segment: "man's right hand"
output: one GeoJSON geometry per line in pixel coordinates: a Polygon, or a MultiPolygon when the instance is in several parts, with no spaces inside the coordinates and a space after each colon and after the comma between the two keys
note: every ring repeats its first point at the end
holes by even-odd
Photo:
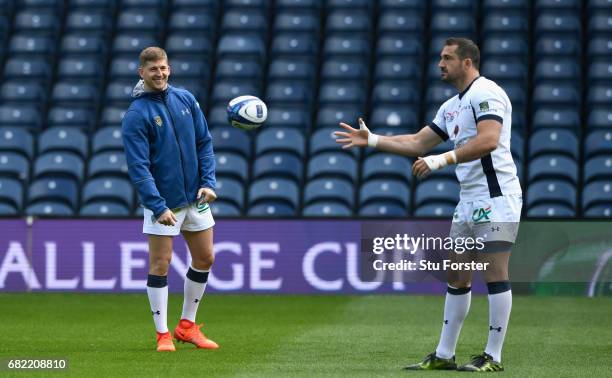
{"type": "Polygon", "coordinates": [[[348,132],[338,131],[333,132],[338,138],[335,142],[341,144],[343,149],[347,149],[353,147],[368,147],[368,139],[370,134],[369,130],[361,118],[359,120],[360,125],[360,129],[356,129],[349,125],[345,123],[339,123],[340,127],[344,128],[348,132]]]}
{"type": "Polygon", "coordinates": [[[169,209],[167,209],[157,220],[157,222],[163,225],[169,226],[173,226],[177,223],[177,219],[174,213],[169,209]]]}

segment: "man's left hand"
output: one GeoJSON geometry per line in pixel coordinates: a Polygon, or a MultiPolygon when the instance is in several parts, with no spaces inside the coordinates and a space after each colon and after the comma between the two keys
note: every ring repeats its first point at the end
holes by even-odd
{"type": "Polygon", "coordinates": [[[205,202],[210,204],[210,203],[214,202],[217,198],[217,196],[213,189],[209,188],[200,188],[198,192],[197,198],[200,204],[205,202]]]}

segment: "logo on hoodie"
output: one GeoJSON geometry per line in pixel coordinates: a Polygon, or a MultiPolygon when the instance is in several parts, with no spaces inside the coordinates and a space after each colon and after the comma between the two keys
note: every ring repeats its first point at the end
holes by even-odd
{"type": "Polygon", "coordinates": [[[154,120],[157,126],[161,127],[163,124],[163,122],[160,116],[156,116],[155,115],[154,120]]]}

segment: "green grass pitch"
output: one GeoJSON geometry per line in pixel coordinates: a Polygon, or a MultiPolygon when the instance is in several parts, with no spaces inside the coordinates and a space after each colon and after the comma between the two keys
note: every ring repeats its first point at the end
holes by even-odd
{"type": "MultiPolygon", "coordinates": [[[[400,371],[403,365],[419,360],[435,348],[440,331],[443,296],[268,296],[206,295],[197,318],[205,322],[204,332],[222,346],[218,351],[198,350],[191,344],[178,344],[176,353],[155,353],[154,330],[145,293],[119,295],[95,294],[0,294],[0,331],[3,341],[0,345],[0,358],[69,358],[69,368],[65,371],[0,371],[0,376],[100,376],[190,377],[201,376],[348,376],[352,377],[469,374],[454,372],[425,372],[421,374],[400,371]]],[[[504,350],[505,376],[598,377],[612,374],[612,298],[530,297],[515,296],[512,316],[504,350]]],[[[473,297],[471,311],[464,325],[457,352],[458,363],[464,363],[471,354],[483,351],[488,331],[486,296],[473,297]]],[[[172,295],[169,304],[169,327],[173,330],[180,314],[182,296],[172,295]]]]}

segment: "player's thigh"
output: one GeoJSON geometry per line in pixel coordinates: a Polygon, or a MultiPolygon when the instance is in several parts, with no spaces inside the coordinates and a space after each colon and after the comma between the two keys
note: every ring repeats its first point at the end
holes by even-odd
{"type": "Polygon", "coordinates": [[[149,254],[149,260],[151,268],[162,269],[165,267],[166,270],[170,262],[172,256],[173,240],[173,236],[161,235],[156,235],[148,234],[149,254]]]}
{"type": "Polygon", "coordinates": [[[486,268],[483,272],[484,280],[487,282],[492,282],[505,281],[509,280],[508,269],[512,243],[506,242],[487,242],[483,250],[478,252],[477,260],[478,262],[487,264],[486,268]]]}
{"type": "MultiPolygon", "coordinates": [[[[200,264],[209,265],[204,267],[206,269],[214,262],[213,243],[213,227],[200,231],[189,231],[183,230],[182,233],[189,248],[192,260],[195,264],[202,265],[200,264]]],[[[197,268],[199,267],[195,266],[193,267],[197,268]]]]}

